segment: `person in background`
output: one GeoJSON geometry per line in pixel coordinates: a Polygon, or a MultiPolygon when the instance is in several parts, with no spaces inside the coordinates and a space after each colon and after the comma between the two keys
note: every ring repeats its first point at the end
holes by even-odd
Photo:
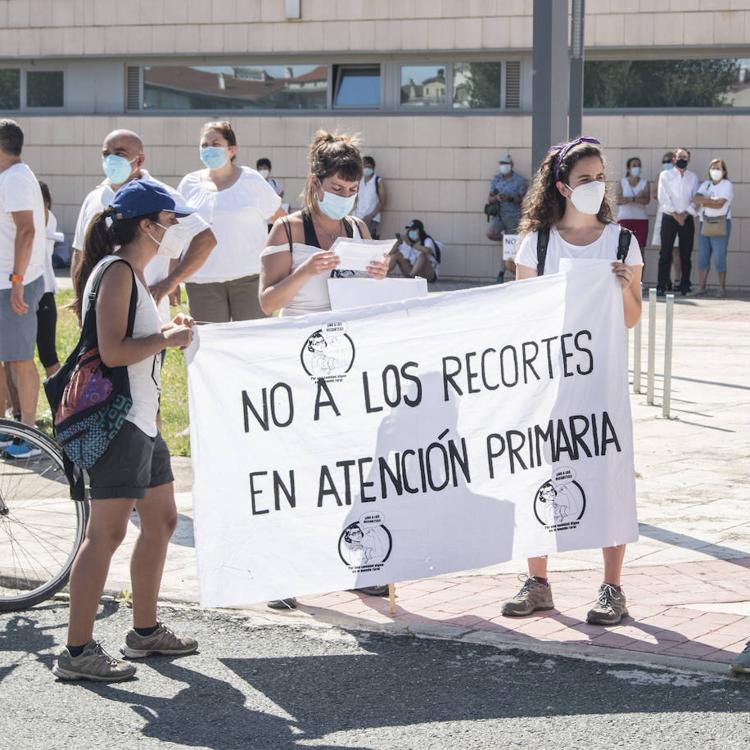
{"type": "Polygon", "coordinates": [[[398,268],[405,277],[421,277],[432,283],[437,280],[440,262],[440,249],[438,244],[426,231],[422,221],[415,219],[405,226],[405,236],[396,235],[402,241],[389,252],[389,274],[398,268]]]}
{"type": "Polygon", "coordinates": [[[225,121],[207,122],[200,131],[199,157],[205,168],[190,173],[183,178],[178,188],[188,206],[194,209],[211,226],[217,241],[216,248],[204,265],[185,281],[191,315],[200,322],[218,323],[264,318],[258,299],[260,256],[268,235],[267,225],[286,213],[280,208],[281,199],[267,181],[255,169],[237,164],[237,138],[231,123],[225,121]]]}
{"type": "MultiPolygon", "coordinates": [[[[630,329],[636,325],[641,315],[641,252],[635,236],[631,234],[629,248],[624,261],[617,260],[621,229],[613,220],[612,208],[606,196],[604,155],[597,139],[584,137],[553,147],[545,158],[537,173],[526,201],[521,228],[523,239],[516,258],[518,279],[531,279],[538,276],[538,232],[543,229],[550,230],[544,273],[558,272],[561,258],[597,259],[608,260],[621,291],[625,325],[630,329]]],[[[587,622],[596,625],[616,625],[628,614],[626,598],[620,582],[625,552],[625,544],[602,549],[604,571],[597,602],[587,615],[587,622]]],[[[528,559],[528,576],[518,594],[503,606],[502,615],[512,617],[528,615],[537,610],[546,610],[554,608],[548,576],[548,557],[542,556],[528,559]]],[[[635,476],[629,472],[618,479],[626,483],[634,482],[635,476]]],[[[597,309],[591,309],[588,314],[596,317],[597,309]]]]}
{"type": "Polygon", "coordinates": [[[684,297],[690,292],[691,258],[695,232],[693,199],[698,188],[698,176],[687,169],[691,154],[686,148],[680,147],[674,151],[673,169],[664,171],[660,174],[658,188],[658,200],[662,214],[659,263],[657,287],[657,295],[664,296],[666,291],[671,288],[670,273],[675,236],[679,239],[679,248],[681,267],[679,290],[684,297]]]}
{"type": "MultiPolygon", "coordinates": [[[[35,424],[40,382],[34,359],[37,330],[37,310],[44,291],[44,273],[46,249],[45,233],[45,208],[39,183],[30,168],[22,160],[24,132],[15,121],[3,118],[0,122],[0,359],[8,369],[18,398],[21,422],[31,426],[35,424]]],[[[11,440],[5,435],[0,435],[0,444],[5,446],[3,456],[12,459],[27,459],[41,454],[40,450],[22,440],[11,440]]]]}
{"type": "Polygon", "coordinates": [[[268,158],[259,158],[256,163],[256,169],[259,173],[273,189],[282,201],[284,197],[284,191],[283,187],[275,177],[271,176],[272,164],[268,158]]]}
{"type": "MultiPolygon", "coordinates": [[[[499,170],[492,180],[490,186],[490,191],[487,201],[488,205],[496,205],[496,214],[491,218],[487,232],[487,237],[491,240],[503,243],[504,234],[517,234],[521,213],[521,206],[528,187],[527,180],[514,171],[514,164],[510,153],[504,153],[499,160],[499,170]]],[[[513,260],[504,260],[503,265],[497,276],[497,283],[503,283],[507,271],[510,277],[515,277],[515,265],[513,260]]]]}
{"type": "Polygon", "coordinates": [[[44,293],[40,301],[37,311],[37,336],[36,340],[39,359],[48,377],[56,372],[60,367],[56,349],[56,337],[57,311],[55,299],[57,284],[52,263],[52,257],[57,236],[57,220],[51,209],[52,201],[50,192],[46,183],[39,181],[44,202],[46,218],[46,250],[44,276],[44,293]]]}
{"type": "MultiPolygon", "coordinates": [[[[72,243],[71,278],[75,279],[78,270],[86,232],[93,218],[110,205],[117,190],[131,181],[141,179],[160,186],[168,191],[177,202],[183,201],[180,194],[169,186],[152,177],[143,166],[146,159],[142,139],[134,131],[118,129],[108,134],[104,140],[102,148],[102,168],[106,179],[87,195],[80,210],[72,243]]],[[[159,307],[162,318],[165,322],[169,319],[169,302],[179,303],[179,283],[200,268],[217,243],[207,224],[191,216],[192,230],[179,232],[186,248],[180,260],[161,254],[151,260],[146,272],[146,280],[159,307]]]]}
{"type": "Polygon", "coordinates": [[[617,185],[616,202],[619,208],[617,220],[620,225],[631,230],[634,234],[641,248],[645,248],[648,243],[648,219],[646,208],[651,200],[651,189],[650,182],[642,176],[642,165],[639,157],[630,157],[626,163],[626,174],[617,185]]]}
{"type": "Polygon", "coordinates": [[[164,325],[146,282],[146,266],[163,248],[177,225],[177,217],[187,215],[190,210],[176,204],[168,191],[146,180],[132,181],[114,196],[113,204],[95,217],[87,230],[79,270],[74,282],[74,308],[83,322],[87,316],[94,283],[101,275],[100,288],[93,301],[100,360],[109,367],[126,367],[132,404],[120,428],[99,460],[88,471],[91,513],[86,530],[86,536],[74,559],[69,582],[70,596],[67,645],[58,656],[52,672],[62,681],[87,679],[105,682],[129,679],[136,673],[136,666],[109,655],[93,637],[97,611],[113,555],[124,539],[134,509],[139,515],[139,530],[130,563],[133,627],[127,632],[121,653],[131,660],[155,655],[178,656],[194,653],[198,645],[194,638],[178,636],[156,618],[158,597],[169,541],[178,522],[169,450],[159,431],[160,363],[165,348],[185,348],[191,343],[193,320],[181,313],[164,325]],[[135,288],[136,303],[131,335],[127,335],[130,300],[135,288]]]}
{"type": "Polygon", "coordinates": [[[694,200],[695,204],[701,207],[701,230],[699,239],[698,269],[700,286],[697,294],[702,295],[706,294],[706,287],[712,255],[719,280],[718,297],[726,297],[726,278],[728,245],[732,229],[731,206],[734,196],[733,184],[729,181],[726,163],[721,159],[713,159],[709,165],[709,179],[700,186],[694,200]],[[717,236],[705,236],[704,231],[708,220],[724,217],[724,232],[717,236]]]}
{"type": "MultiPolygon", "coordinates": [[[[662,211],[657,201],[657,209],[653,228],[651,244],[660,248],[661,240],[661,231],[662,211]]],[[[668,151],[663,154],[661,164],[661,171],[668,171],[673,169],[674,151],[668,151]]],[[[678,278],[681,272],[678,243],[676,236],[673,248],[673,266],[674,272],[678,278]]],[[[668,288],[672,288],[671,279],[668,288]]]]}
{"type": "Polygon", "coordinates": [[[375,173],[376,164],[375,159],[371,156],[364,156],[362,160],[363,164],[363,175],[360,182],[355,209],[353,215],[363,220],[368,228],[372,239],[379,239],[379,233],[382,216],[382,212],[385,208],[386,202],[386,190],[383,178],[375,173]]]}
{"type": "MultiPolygon", "coordinates": [[[[357,138],[344,134],[334,134],[321,130],[316,132],[308,152],[309,171],[304,192],[305,208],[275,222],[261,257],[260,304],[267,316],[279,311],[281,316],[296,316],[331,310],[327,281],[333,277],[348,278],[363,275],[357,272],[339,269],[340,257],[329,250],[338,237],[370,239],[367,227],[361,219],[349,216],[354,206],[363,169],[357,138]]],[[[382,280],[387,274],[386,260],[370,264],[366,276],[382,280]]],[[[270,609],[296,609],[296,598],[268,601],[270,609]]],[[[360,588],[360,592],[374,596],[387,596],[388,585],[360,588]]]]}

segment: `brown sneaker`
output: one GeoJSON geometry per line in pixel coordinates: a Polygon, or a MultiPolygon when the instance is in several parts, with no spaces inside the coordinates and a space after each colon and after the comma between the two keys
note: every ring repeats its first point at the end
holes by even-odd
{"type": "Polygon", "coordinates": [[[120,650],[123,655],[128,658],[142,658],[152,655],[177,656],[187,655],[195,652],[199,646],[194,638],[178,636],[162,623],[158,623],[157,631],[148,636],[141,636],[132,628],[126,635],[125,644],[120,650]]]}
{"type": "Polygon", "coordinates": [[[602,625],[614,625],[619,624],[622,619],[628,616],[625,593],[622,590],[618,591],[615,587],[609,584],[604,583],[600,586],[597,604],[587,613],[587,621],[589,624],[602,625]]]}
{"type": "Polygon", "coordinates": [[[504,603],[502,610],[502,615],[512,617],[529,615],[536,611],[552,610],[554,606],[550,585],[541,583],[533,577],[520,577],[524,582],[522,588],[512,599],[504,603]]]}
{"type": "Polygon", "coordinates": [[[104,682],[114,682],[130,679],[135,675],[136,667],[124,661],[114,658],[104,650],[99,642],[93,640],[86,644],[83,651],[79,656],[73,657],[67,648],[60,653],[56,663],[52,670],[54,675],[63,681],[78,680],[90,680],[104,682]]]}

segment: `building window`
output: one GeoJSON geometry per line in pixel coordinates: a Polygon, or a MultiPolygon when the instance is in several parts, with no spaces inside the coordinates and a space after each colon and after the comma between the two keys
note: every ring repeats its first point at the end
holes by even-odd
{"type": "Polygon", "coordinates": [[[31,108],[62,108],[64,104],[64,76],[63,71],[48,71],[28,70],[26,74],[26,107],[31,108]]]}
{"type": "Polygon", "coordinates": [[[750,59],[685,59],[681,60],[592,61],[586,61],[584,79],[584,106],[588,108],[705,108],[750,107],[750,59]]]}
{"type": "Polygon", "coordinates": [[[401,66],[401,91],[400,100],[402,105],[421,107],[443,107],[446,103],[446,65],[431,65],[427,66],[401,66]]]}
{"type": "Polygon", "coordinates": [[[334,91],[334,106],[345,108],[379,108],[381,99],[381,84],[380,65],[336,65],[334,69],[335,86],[334,91]]]}
{"type": "Polygon", "coordinates": [[[0,110],[20,110],[20,105],[21,72],[20,69],[0,69],[0,110]]]}
{"type": "Polygon", "coordinates": [[[172,110],[208,110],[283,109],[313,110],[327,108],[328,65],[248,65],[244,66],[151,66],[143,68],[143,109],[172,110]]]}
{"type": "Polygon", "coordinates": [[[500,108],[501,104],[502,72],[502,62],[478,62],[476,63],[457,63],[453,65],[453,107],[461,109],[488,108],[500,108]]]}

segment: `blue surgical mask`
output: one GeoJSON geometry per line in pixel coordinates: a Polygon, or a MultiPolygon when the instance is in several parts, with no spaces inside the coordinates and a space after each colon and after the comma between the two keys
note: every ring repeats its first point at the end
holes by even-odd
{"type": "Polygon", "coordinates": [[[372,177],[374,173],[374,169],[370,167],[364,167],[363,169],[363,173],[365,177],[372,177]]]}
{"type": "Polygon", "coordinates": [[[668,162],[662,164],[662,171],[667,171],[672,170],[674,165],[670,162],[668,162]]]}
{"type": "Polygon", "coordinates": [[[409,238],[413,241],[415,241],[419,240],[419,231],[417,230],[409,230],[408,233],[409,238]]]}
{"type": "Polygon", "coordinates": [[[110,154],[102,159],[102,168],[105,175],[111,184],[116,185],[120,185],[127,181],[132,172],[132,162],[130,162],[124,157],[117,155],[110,154]]]}
{"type": "Polygon", "coordinates": [[[225,165],[227,161],[227,155],[224,147],[214,146],[200,148],[200,161],[209,169],[219,169],[225,165]]]}
{"type": "Polygon", "coordinates": [[[639,166],[631,166],[629,170],[631,176],[635,177],[639,177],[641,173],[641,167],[639,166]]]}
{"type": "Polygon", "coordinates": [[[354,206],[357,195],[346,197],[324,191],[323,199],[318,199],[319,206],[322,212],[331,219],[338,220],[342,219],[351,212],[354,206]]]}
{"type": "Polygon", "coordinates": [[[501,175],[505,175],[510,174],[510,173],[512,169],[512,165],[505,163],[499,165],[499,172],[501,175]]]}

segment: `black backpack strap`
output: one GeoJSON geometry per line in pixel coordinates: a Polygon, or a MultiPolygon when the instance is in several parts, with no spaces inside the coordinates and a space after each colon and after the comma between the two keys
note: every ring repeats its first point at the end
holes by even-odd
{"type": "Polygon", "coordinates": [[[618,243],[617,260],[620,262],[625,262],[631,243],[632,232],[628,228],[621,227],[619,232],[618,243]]]}
{"type": "Polygon", "coordinates": [[[436,260],[439,264],[441,261],[441,253],[438,242],[434,238],[429,235],[426,235],[426,239],[430,239],[432,241],[434,248],[434,252],[436,260]]]}
{"type": "Polygon", "coordinates": [[[138,292],[134,272],[129,262],[123,258],[113,257],[101,265],[93,282],[88,298],[88,307],[83,321],[81,337],[82,346],[86,349],[98,345],[96,327],[96,303],[99,290],[105,272],[116,262],[124,262],[132,272],[132,286],[126,332],[126,336],[132,337],[137,306],[138,292]]]}
{"type": "Polygon", "coordinates": [[[378,197],[379,199],[380,197],[380,183],[382,179],[380,176],[375,175],[375,183],[376,193],[378,197]]]}
{"type": "Polygon", "coordinates": [[[307,209],[303,209],[301,213],[304,231],[304,243],[309,246],[319,248],[321,247],[315,230],[311,214],[307,209]]]}
{"type": "MultiPolygon", "coordinates": [[[[353,238],[354,234],[354,224],[357,220],[351,216],[347,216],[343,218],[345,234],[347,238],[353,238]]],[[[361,227],[359,227],[360,231],[361,236],[361,227]]]]}
{"type": "Polygon", "coordinates": [[[290,253],[294,252],[293,251],[293,240],[291,228],[288,220],[285,216],[282,220],[282,224],[284,228],[289,246],[290,253]]]}
{"type": "Polygon", "coordinates": [[[538,230],[537,237],[537,276],[542,276],[544,273],[545,266],[550,233],[549,227],[543,227],[538,230]]]}

